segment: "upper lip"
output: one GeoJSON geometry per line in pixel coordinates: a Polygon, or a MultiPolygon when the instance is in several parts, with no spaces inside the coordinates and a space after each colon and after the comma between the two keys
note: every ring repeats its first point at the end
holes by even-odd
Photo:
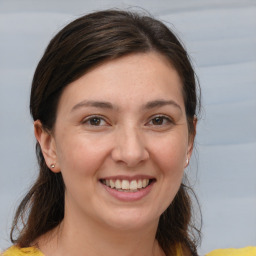
{"type": "Polygon", "coordinates": [[[136,175],[132,176],[122,175],[116,175],[114,176],[109,176],[100,178],[99,180],[127,180],[129,181],[143,179],[147,179],[151,180],[153,179],[155,180],[156,178],[152,176],[146,175],[136,175]]]}

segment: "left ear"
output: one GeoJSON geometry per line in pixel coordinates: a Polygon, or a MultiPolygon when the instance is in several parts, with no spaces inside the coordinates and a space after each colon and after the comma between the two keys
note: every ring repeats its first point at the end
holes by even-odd
{"type": "Polygon", "coordinates": [[[193,150],[194,146],[194,142],[196,134],[197,122],[197,117],[195,116],[193,120],[193,129],[194,130],[190,131],[188,142],[187,155],[186,157],[187,157],[185,168],[188,166],[193,150]]]}

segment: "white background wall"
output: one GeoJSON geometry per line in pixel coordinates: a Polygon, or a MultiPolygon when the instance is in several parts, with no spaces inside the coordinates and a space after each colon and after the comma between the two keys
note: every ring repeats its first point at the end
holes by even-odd
{"type": "Polygon", "coordinates": [[[114,7],[125,8],[132,6],[140,6],[151,12],[154,16],[166,22],[182,38],[194,62],[201,83],[203,98],[203,108],[202,119],[199,124],[197,142],[198,160],[197,158],[198,169],[191,167],[188,171],[193,180],[201,203],[204,221],[202,245],[200,249],[201,255],[215,248],[228,247],[241,247],[256,244],[256,4],[255,0],[207,0],[129,0],[125,1],[107,0],[103,1],[69,0],[0,0],[0,248],[4,249],[10,245],[8,235],[15,207],[36,175],[37,166],[34,154],[34,142],[32,121],[29,115],[29,92],[34,69],[51,37],[67,23],[82,14],[95,10],[114,7]]]}

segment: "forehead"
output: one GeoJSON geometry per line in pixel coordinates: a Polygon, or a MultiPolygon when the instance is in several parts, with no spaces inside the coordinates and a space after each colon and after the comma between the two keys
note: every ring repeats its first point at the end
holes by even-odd
{"type": "Polygon", "coordinates": [[[156,99],[163,99],[176,101],[183,107],[184,104],[182,90],[182,83],[178,73],[171,64],[168,59],[157,53],[151,52],[147,53],[133,54],[129,55],[105,62],[87,72],[87,73],[67,86],[62,93],[59,105],[59,108],[68,108],[80,101],[94,99],[92,100],[108,101],[121,106],[130,105],[131,101],[135,105],[143,104],[148,101],[152,101],[156,99]]]}

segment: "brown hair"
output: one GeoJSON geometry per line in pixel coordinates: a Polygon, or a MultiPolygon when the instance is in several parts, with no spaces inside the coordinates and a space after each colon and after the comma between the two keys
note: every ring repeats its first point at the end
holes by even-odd
{"type": "MultiPolygon", "coordinates": [[[[161,22],[147,15],[142,15],[131,12],[116,10],[107,10],[89,14],[75,20],[62,29],[50,42],[36,69],[32,84],[30,103],[30,110],[34,120],[40,120],[44,128],[50,131],[54,127],[58,102],[63,89],[69,84],[83,75],[91,68],[107,60],[115,59],[128,54],[155,51],[166,57],[179,73],[183,83],[183,92],[189,132],[193,135],[195,134],[193,121],[197,111],[198,102],[196,77],[186,51],[175,35],[161,22]]],[[[22,247],[30,246],[35,239],[60,224],[64,216],[64,193],[65,187],[61,173],[54,173],[47,167],[39,145],[37,142],[36,151],[40,169],[39,176],[33,186],[24,198],[18,208],[15,216],[11,232],[11,241],[22,247]],[[23,223],[19,231],[20,220],[23,223]],[[17,238],[13,237],[18,230],[17,238]]],[[[192,255],[197,255],[196,248],[196,241],[200,236],[200,232],[191,221],[192,209],[189,188],[182,183],[179,191],[171,204],[161,216],[156,236],[159,243],[166,255],[174,255],[178,243],[192,255]]]]}

